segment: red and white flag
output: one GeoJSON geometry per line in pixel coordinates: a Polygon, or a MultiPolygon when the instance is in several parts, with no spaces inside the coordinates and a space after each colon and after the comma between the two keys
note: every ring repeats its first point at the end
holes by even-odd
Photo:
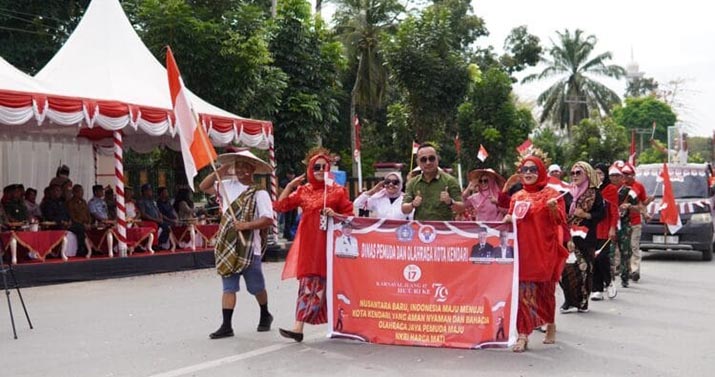
{"type": "Polygon", "coordinates": [[[484,162],[488,156],[489,155],[487,151],[481,143],[478,152],[477,157],[480,161],[484,162]]]}
{"type": "Polygon", "coordinates": [[[413,140],[412,147],[412,153],[413,155],[416,154],[419,148],[420,144],[414,141],[413,140]]]}
{"type": "Polygon", "coordinates": [[[628,162],[631,166],[635,167],[636,165],[636,151],[635,134],[635,130],[631,130],[631,138],[630,153],[628,158],[628,162]]]}
{"type": "Polygon", "coordinates": [[[572,238],[579,237],[585,239],[587,236],[588,232],[588,228],[585,226],[576,225],[572,225],[570,228],[570,233],[572,238]]]}
{"type": "Polygon", "coordinates": [[[455,149],[458,159],[461,153],[461,139],[460,141],[458,133],[455,137],[454,141],[455,143],[455,149]]]}
{"type": "Polygon", "coordinates": [[[523,156],[531,152],[533,145],[530,139],[528,139],[525,141],[520,145],[516,147],[516,149],[520,156],[523,156]]]}
{"type": "Polygon", "coordinates": [[[175,126],[179,136],[185,171],[188,183],[192,190],[194,190],[194,178],[197,174],[198,170],[211,163],[217,156],[216,152],[208,138],[206,131],[202,126],[198,124],[197,119],[193,112],[176,62],[171,50],[167,45],[166,66],[171,97],[175,118],[175,126]]]}
{"type": "Polygon", "coordinates": [[[668,169],[667,164],[663,163],[663,169],[660,175],[663,181],[663,193],[662,202],[659,209],[660,211],[660,220],[662,223],[666,224],[671,234],[674,234],[683,226],[679,214],[679,208],[676,204],[668,169]]]}
{"type": "Polygon", "coordinates": [[[353,151],[355,160],[359,160],[360,158],[361,145],[360,136],[360,131],[361,127],[358,116],[356,115],[355,115],[353,124],[355,129],[355,150],[353,151]]]}
{"type": "Polygon", "coordinates": [[[558,178],[557,177],[549,176],[547,186],[548,186],[559,192],[564,193],[569,191],[571,187],[570,185],[564,182],[558,178]]]}
{"type": "Polygon", "coordinates": [[[324,172],[324,180],[325,184],[329,186],[334,184],[335,182],[335,176],[332,172],[328,171],[324,172]]]}

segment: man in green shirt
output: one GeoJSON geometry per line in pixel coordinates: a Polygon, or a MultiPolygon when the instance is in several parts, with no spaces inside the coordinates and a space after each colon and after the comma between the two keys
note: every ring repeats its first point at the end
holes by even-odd
{"type": "Polygon", "coordinates": [[[459,183],[455,178],[439,169],[439,158],[433,145],[426,143],[417,148],[417,161],[422,173],[410,180],[407,184],[402,206],[402,212],[407,214],[415,209],[414,220],[452,221],[455,213],[459,213],[464,210],[459,183]]]}

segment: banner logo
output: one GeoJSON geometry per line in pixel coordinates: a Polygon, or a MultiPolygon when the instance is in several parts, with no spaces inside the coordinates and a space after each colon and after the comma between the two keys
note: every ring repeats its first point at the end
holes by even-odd
{"type": "Polygon", "coordinates": [[[422,275],[422,272],[419,266],[412,264],[406,266],[403,270],[403,276],[407,281],[412,282],[414,282],[419,281],[422,275]]]}
{"type": "Polygon", "coordinates": [[[431,243],[435,240],[437,235],[434,227],[430,225],[423,225],[419,228],[418,235],[419,239],[424,243],[428,243],[427,244],[431,243]]]}

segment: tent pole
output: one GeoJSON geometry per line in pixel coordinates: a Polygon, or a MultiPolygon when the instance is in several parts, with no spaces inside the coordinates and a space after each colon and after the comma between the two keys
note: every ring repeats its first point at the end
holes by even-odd
{"type": "MultiPolygon", "coordinates": [[[[270,192],[272,202],[277,200],[277,195],[278,181],[276,173],[276,162],[273,132],[272,134],[272,127],[270,133],[268,134],[269,150],[269,162],[272,168],[270,180],[271,191],[270,192]]],[[[273,242],[277,242],[279,232],[277,215],[276,211],[273,211],[272,240],[273,242]]]]}
{"type": "Polygon", "coordinates": [[[115,182],[116,194],[115,196],[117,212],[117,237],[118,241],[117,246],[121,257],[127,257],[126,228],[126,210],[125,205],[124,182],[123,159],[123,143],[121,131],[113,131],[114,150],[115,170],[115,182]]]}

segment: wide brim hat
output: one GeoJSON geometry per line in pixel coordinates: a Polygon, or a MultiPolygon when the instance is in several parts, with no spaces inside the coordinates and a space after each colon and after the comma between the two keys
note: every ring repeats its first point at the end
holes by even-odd
{"type": "Polygon", "coordinates": [[[240,150],[240,151],[222,154],[218,156],[218,162],[223,165],[226,164],[231,164],[239,161],[247,163],[253,166],[255,169],[254,174],[270,174],[273,170],[271,166],[267,163],[256,156],[248,150],[240,150]]]}
{"type": "Polygon", "coordinates": [[[497,173],[497,172],[490,168],[485,169],[474,169],[468,173],[468,177],[469,181],[477,180],[483,175],[487,175],[491,177],[500,189],[505,185],[506,179],[497,173]]]}

